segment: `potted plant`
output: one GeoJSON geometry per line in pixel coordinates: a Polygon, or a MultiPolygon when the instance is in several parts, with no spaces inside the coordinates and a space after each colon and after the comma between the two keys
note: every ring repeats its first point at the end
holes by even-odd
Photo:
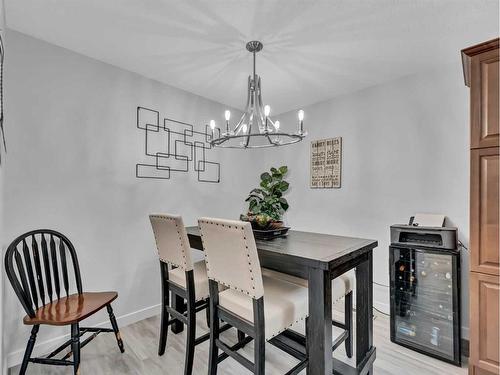
{"type": "Polygon", "coordinates": [[[284,178],[288,171],[287,166],[282,166],[278,168],[271,167],[269,172],[262,173],[260,177],[260,187],[252,189],[246,199],[249,205],[247,215],[241,215],[240,219],[246,221],[250,221],[254,229],[276,229],[283,226],[282,217],[289,207],[287,200],[282,196],[289,189],[289,183],[284,178]]]}

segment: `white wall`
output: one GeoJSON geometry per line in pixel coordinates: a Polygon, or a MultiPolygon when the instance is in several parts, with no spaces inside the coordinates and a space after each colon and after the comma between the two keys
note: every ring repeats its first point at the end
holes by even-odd
{"type": "MultiPolygon", "coordinates": [[[[136,128],[136,106],[141,105],[158,109],[165,116],[200,125],[219,115],[222,121],[225,107],[216,103],[15,32],[10,30],[7,34],[9,50],[7,56],[7,96],[9,154],[5,170],[5,229],[4,246],[17,235],[32,229],[46,227],[60,230],[74,242],[78,252],[84,287],[88,291],[117,290],[120,296],[115,304],[116,316],[132,315],[120,320],[122,324],[156,313],[159,302],[159,270],[154,243],[147,215],[153,212],[167,212],[182,213],[187,224],[194,224],[200,215],[238,218],[253,177],[242,173],[239,165],[249,164],[248,153],[217,150],[214,157],[222,162],[221,184],[199,183],[194,173],[173,175],[171,181],[135,179],[135,165],[143,156],[144,134],[136,128]]],[[[19,361],[29,335],[29,329],[21,324],[24,313],[8,283],[5,287],[5,342],[10,364],[19,361]]],[[[69,332],[61,329],[41,328],[38,340],[40,344],[69,332]]],[[[88,324],[107,321],[106,314],[101,313],[88,324]]],[[[51,341],[38,350],[45,351],[56,341],[51,341]]]]}
{"type": "MultiPolygon", "coordinates": [[[[291,190],[287,198],[291,206],[286,218],[293,228],[377,239],[380,244],[374,253],[374,282],[388,286],[388,265],[389,225],[397,223],[407,223],[410,216],[418,212],[443,213],[449,218],[448,225],[458,226],[460,240],[468,246],[468,190],[469,186],[468,133],[468,90],[464,85],[459,54],[456,63],[442,69],[408,77],[342,97],[306,107],[305,125],[309,133],[307,140],[284,149],[279,163],[274,161],[278,155],[273,149],[259,155],[266,165],[285,163],[290,167],[291,190]],[[342,187],[338,189],[309,189],[310,141],[335,136],[343,137],[343,154],[342,187]]],[[[468,328],[468,254],[463,251],[462,274],[462,307],[463,326],[468,328]]],[[[374,284],[374,302],[376,307],[388,311],[389,297],[388,288],[374,284]]],[[[291,126],[295,129],[297,122],[296,111],[274,117],[280,120],[283,128],[291,126]]],[[[463,332],[468,338],[468,329],[463,332]]]]}

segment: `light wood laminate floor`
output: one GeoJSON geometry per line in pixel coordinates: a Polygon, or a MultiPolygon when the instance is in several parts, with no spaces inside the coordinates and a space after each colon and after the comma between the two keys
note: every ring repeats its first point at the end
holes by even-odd
{"type": "MultiPolygon", "coordinates": [[[[157,354],[160,316],[155,316],[121,328],[121,332],[125,343],[125,354],[120,354],[114,336],[110,334],[101,334],[82,350],[81,375],[97,375],[106,374],[179,375],[183,374],[184,358],[185,332],[176,336],[169,331],[166,352],[161,358],[157,354]]],[[[374,344],[377,348],[377,358],[374,365],[375,375],[446,375],[450,374],[467,375],[467,363],[460,368],[404,348],[391,342],[389,336],[389,317],[376,313],[374,324],[374,344]]],[[[266,348],[266,374],[283,374],[294,366],[298,361],[267,343],[266,348]]],[[[193,374],[207,374],[208,352],[208,342],[196,346],[193,374]]],[[[27,374],[73,374],[72,368],[40,365],[30,363],[27,374]]],[[[248,374],[249,372],[230,358],[220,364],[218,374],[223,375],[248,374]]],[[[197,335],[207,332],[204,312],[199,312],[197,319],[197,335]]],[[[236,334],[233,329],[223,334],[227,341],[236,342],[236,334]]],[[[251,360],[253,353],[253,343],[240,351],[251,360]]],[[[346,359],[343,346],[336,351],[334,356],[340,359],[346,359]]],[[[9,370],[9,375],[19,374],[19,367],[9,370]]],[[[339,320],[344,317],[338,312],[334,317],[339,320]]],[[[50,329],[50,327],[43,327],[40,329],[50,329]]]]}

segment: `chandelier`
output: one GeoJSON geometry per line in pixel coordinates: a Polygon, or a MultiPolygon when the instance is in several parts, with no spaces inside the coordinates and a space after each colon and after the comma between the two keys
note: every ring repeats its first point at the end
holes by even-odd
{"type": "Polygon", "coordinates": [[[225,129],[218,128],[214,120],[210,121],[211,134],[210,145],[227,148],[260,148],[286,145],[296,143],[302,140],[308,134],[304,130],[303,124],[304,114],[303,110],[298,110],[298,123],[296,132],[290,133],[283,131],[279,120],[273,120],[269,117],[271,110],[270,105],[263,105],[261,83],[261,78],[256,73],[256,53],[262,50],[263,44],[259,41],[251,41],[246,44],[246,49],[253,54],[253,74],[248,77],[248,91],[246,107],[243,114],[231,130],[230,122],[231,114],[229,110],[225,110],[225,129]]]}

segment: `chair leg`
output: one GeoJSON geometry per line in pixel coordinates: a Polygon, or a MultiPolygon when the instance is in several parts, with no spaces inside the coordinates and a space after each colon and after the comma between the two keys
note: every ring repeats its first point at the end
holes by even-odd
{"type": "Polygon", "coordinates": [[[185,360],[185,368],[184,375],[191,375],[192,373],[194,357],[195,346],[196,326],[196,314],[194,304],[193,302],[193,306],[189,306],[190,304],[188,301],[187,315],[188,319],[187,330],[186,351],[185,360]]]}
{"type": "Polygon", "coordinates": [[[121,353],[124,353],[124,347],[123,343],[116,320],[111,304],[106,305],[110,320],[113,330],[114,331],[118,346],[121,353]]]}
{"type": "Polygon", "coordinates": [[[348,337],[345,342],[345,346],[346,354],[348,358],[352,358],[353,353],[353,331],[352,333],[353,325],[353,308],[352,291],[346,295],[345,300],[345,323],[346,329],[348,333],[348,337]]]}
{"type": "Polygon", "coordinates": [[[305,328],[306,344],[305,342],[306,357],[309,358],[309,350],[310,346],[309,344],[309,340],[307,340],[307,337],[310,337],[309,322],[309,317],[306,317],[305,320],[305,328]]]}
{"type": "Polygon", "coordinates": [[[245,338],[245,333],[243,331],[237,330],[237,332],[238,342],[242,342],[245,338]]]}
{"type": "Polygon", "coordinates": [[[265,332],[264,309],[264,305],[263,296],[257,300],[253,299],[254,323],[255,334],[254,343],[254,363],[255,375],[265,375],[265,332]]]}
{"type": "Polygon", "coordinates": [[[206,315],[206,320],[207,326],[210,330],[210,301],[205,311],[206,315]]]}
{"type": "Polygon", "coordinates": [[[265,373],[265,342],[264,335],[260,333],[258,333],[255,338],[254,355],[255,375],[264,375],[265,373]]]}
{"type": "Polygon", "coordinates": [[[196,330],[196,313],[195,292],[194,275],[193,270],[185,271],[186,279],[186,300],[187,322],[186,326],[187,330],[186,348],[185,361],[185,366],[184,375],[191,375],[192,373],[194,357],[195,346],[196,330]]]}
{"type": "MultiPolygon", "coordinates": [[[[181,296],[177,295],[174,293],[172,293],[172,308],[182,314],[185,312],[184,298],[181,296]]],[[[184,324],[180,321],[176,320],[171,326],[171,330],[174,334],[178,334],[184,331],[184,324]]]]}
{"type": "Polygon", "coordinates": [[[80,365],[80,340],[79,327],[78,323],[75,323],[71,325],[71,342],[73,361],[74,373],[75,375],[79,375],[80,373],[79,367],[80,365]]]}
{"type": "Polygon", "coordinates": [[[26,371],[35,343],[37,334],[39,330],[39,325],[34,325],[31,331],[31,334],[29,339],[27,345],[24,355],[19,375],[23,375],[27,372],[26,371]]]}
{"type": "Polygon", "coordinates": [[[209,280],[210,298],[210,327],[209,354],[209,358],[208,375],[217,375],[218,355],[218,348],[215,341],[219,338],[219,324],[220,324],[217,312],[218,296],[218,283],[212,280],[209,280]]]}
{"type": "Polygon", "coordinates": [[[170,293],[167,282],[165,281],[168,276],[168,270],[167,265],[160,261],[161,279],[161,290],[162,294],[161,307],[161,320],[160,337],[158,351],[158,355],[161,356],[164,354],[167,340],[168,328],[169,315],[167,310],[167,306],[169,306],[170,293]]]}

